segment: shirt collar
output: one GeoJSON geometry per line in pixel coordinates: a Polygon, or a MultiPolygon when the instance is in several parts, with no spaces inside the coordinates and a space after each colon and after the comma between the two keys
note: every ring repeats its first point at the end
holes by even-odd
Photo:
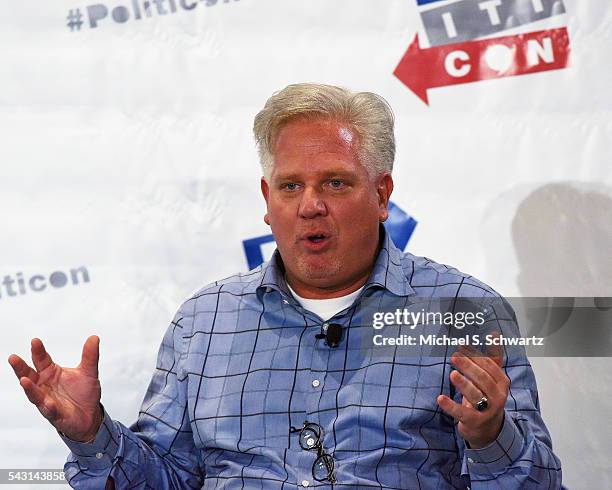
{"type": "MultiPolygon", "coordinates": [[[[395,245],[385,228],[382,224],[379,229],[382,236],[382,245],[369,278],[364,287],[364,291],[373,288],[380,288],[385,289],[397,296],[406,296],[416,293],[410,284],[402,265],[402,253],[395,245]]],[[[257,293],[268,292],[275,290],[280,291],[291,298],[284,276],[284,268],[279,251],[276,248],[269,262],[263,264],[261,281],[257,288],[257,293]]]]}

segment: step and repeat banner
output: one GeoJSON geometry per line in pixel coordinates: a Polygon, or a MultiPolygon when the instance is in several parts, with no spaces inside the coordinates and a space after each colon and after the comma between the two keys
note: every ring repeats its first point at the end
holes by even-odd
{"type": "MultiPolygon", "coordinates": [[[[507,296],[612,296],[612,5],[602,0],[59,0],[48,2],[25,0],[4,5],[0,17],[0,349],[5,365],[0,371],[3,399],[0,410],[0,468],[62,468],[67,451],[55,432],[27,401],[5,358],[14,352],[29,359],[29,339],[40,336],[58,364],[77,365],[84,340],[93,333],[101,337],[100,373],[105,407],[113,417],[129,425],[135,419],[153,369],[161,338],[178,305],[203,284],[258,265],[274,251],[273,237],[263,221],[264,205],[259,188],[260,169],[252,133],[253,118],[271,94],[291,83],[317,82],[376,92],[388,100],[396,115],[397,153],[389,230],[399,247],[471,273],[507,296]]],[[[612,410],[612,359],[583,357],[533,358],[543,415],[564,468],[564,484],[569,488],[612,488],[610,414],[612,410]]]]}

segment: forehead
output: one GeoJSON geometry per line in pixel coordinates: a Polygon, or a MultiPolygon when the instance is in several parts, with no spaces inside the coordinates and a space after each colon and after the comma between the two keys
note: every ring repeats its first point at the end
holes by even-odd
{"type": "Polygon", "coordinates": [[[347,125],[334,120],[324,119],[309,119],[301,118],[286,123],[280,130],[275,140],[273,149],[275,165],[275,170],[279,170],[297,166],[309,168],[335,164],[341,166],[360,167],[357,150],[358,145],[356,133],[347,125]]]}

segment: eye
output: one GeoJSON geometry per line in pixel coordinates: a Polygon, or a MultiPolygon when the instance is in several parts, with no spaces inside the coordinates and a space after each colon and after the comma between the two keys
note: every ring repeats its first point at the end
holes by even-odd
{"type": "Polygon", "coordinates": [[[298,184],[293,182],[289,182],[281,184],[281,189],[289,191],[294,191],[298,189],[298,184]]]}
{"type": "Polygon", "coordinates": [[[345,187],[345,182],[339,179],[333,179],[329,181],[330,186],[334,189],[341,189],[345,187]]]}

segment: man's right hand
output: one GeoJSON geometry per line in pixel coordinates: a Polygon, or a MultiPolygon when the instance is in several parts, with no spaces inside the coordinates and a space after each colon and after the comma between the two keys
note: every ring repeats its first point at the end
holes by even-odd
{"type": "Polygon", "coordinates": [[[77,368],[64,368],[54,363],[40,339],[34,338],[31,343],[31,352],[34,369],[18,356],[13,353],[8,359],[27,397],[56,429],[71,439],[80,442],[88,442],[94,438],[102,422],[103,414],[100,403],[101,389],[98,374],[99,344],[100,339],[96,336],[90,336],[84,344],[81,361],[77,368]]]}

